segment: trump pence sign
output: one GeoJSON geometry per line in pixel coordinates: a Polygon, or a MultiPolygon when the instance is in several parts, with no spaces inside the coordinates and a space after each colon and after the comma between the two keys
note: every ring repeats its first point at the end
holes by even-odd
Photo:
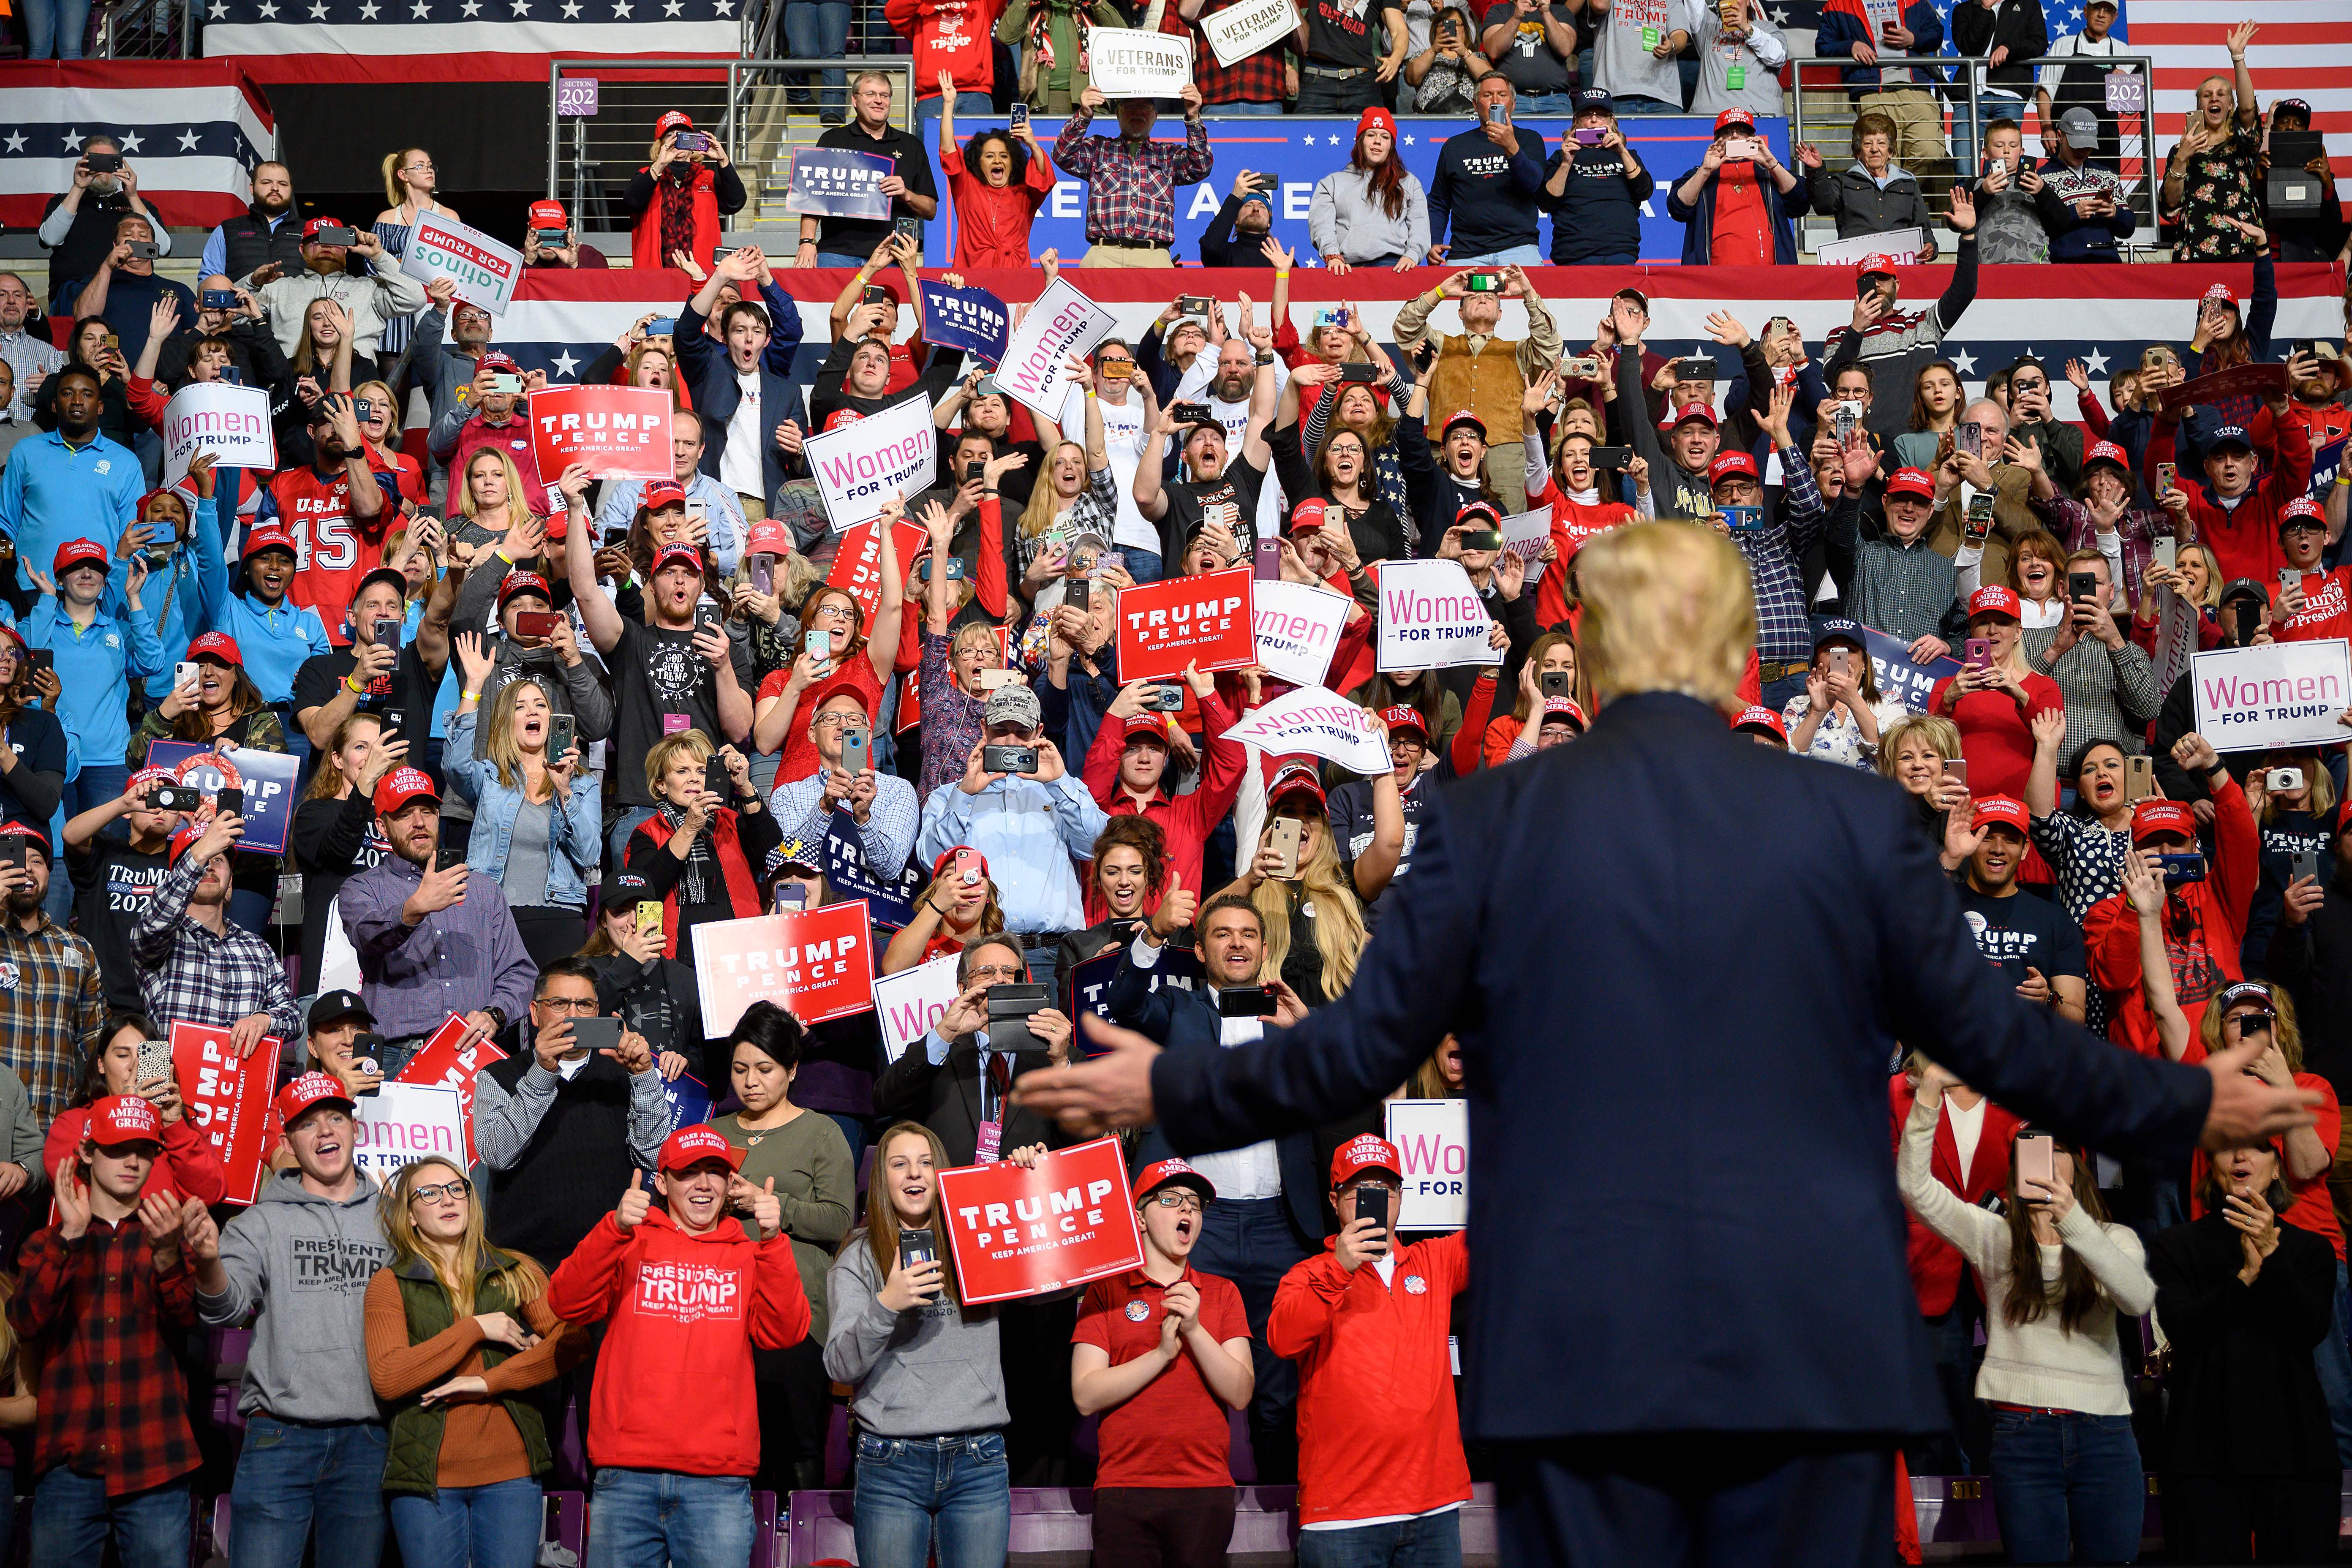
{"type": "Polygon", "coordinates": [[[1129,588],[1118,595],[1118,658],[1120,679],[1129,681],[1181,676],[1189,663],[1204,672],[1244,668],[1256,662],[1251,567],[1238,566],[1129,588]]]}
{"type": "Polygon", "coordinates": [[[869,1010],[873,1004],[871,939],[866,904],[862,900],[806,911],[706,923],[695,928],[695,967],[705,1035],[723,1038],[752,1002],[765,999],[786,1008],[804,1027],[869,1010]]]}
{"type": "Polygon", "coordinates": [[[540,474],[551,484],[572,464],[586,464],[592,478],[672,479],[676,470],[671,444],[671,395],[667,392],[646,388],[590,385],[548,389],[530,393],[527,401],[532,453],[540,474]]]}
{"type": "Polygon", "coordinates": [[[1120,1145],[1117,1138],[1105,1138],[1042,1156],[1032,1170],[1007,1161],[939,1173],[939,1196],[963,1300],[975,1305],[1064,1289],[1141,1266],[1141,1242],[1120,1145]]]}

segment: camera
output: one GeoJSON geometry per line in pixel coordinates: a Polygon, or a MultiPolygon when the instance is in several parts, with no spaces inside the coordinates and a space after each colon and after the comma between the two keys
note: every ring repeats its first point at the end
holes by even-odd
{"type": "Polygon", "coordinates": [[[1039,752],[1034,747],[1016,745],[990,745],[982,748],[981,765],[984,772],[1020,775],[1034,773],[1039,765],[1039,752]]]}
{"type": "Polygon", "coordinates": [[[1575,144],[1587,147],[1603,145],[1606,133],[1603,129],[1596,127],[1580,127],[1574,129],[1572,134],[1575,144]]]}
{"type": "Polygon", "coordinates": [[[2095,573],[2069,573],[2067,579],[2067,593],[2070,600],[2078,602],[2095,599],[2098,590],[2098,579],[2095,573]]]}
{"type": "Polygon", "coordinates": [[[679,132],[676,136],[672,145],[677,151],[689,153],[703,153],[710,151],[712,146],[711,138],[706,133],[696,132],[679,132]]]}
{"type": "Polygon", "coordinates": [[[1675,362],[1675,374],[1678,381],[1715,382],[1723,379],[1723,370],[1715,359],[1703,357],[1681,357],[1675,362]]]}
{"type": "Polygon", "coordinates": [[[1634,454],[1631,447],[1596,447],[1590,449],[1590,462],[1594,469],[1603,471],[1622,471],[1630,469],[1634,454]]]}
{"type": "Polygon", "coordinates": [[[1205,296],[1184,295],[1179,298],[1178,304],[1180,315],[1205,318],[1214,306],[1213,297],[1205,296]]]}
{"type": "Polygon", "coordinates": [[[2168,889],[2193,882],[2204,882],[2207,878],[2206,858],[2200,853],[2181,853],[2178,854],[2159,854],[2149,858],[2161,875],[2164,886],[2168,889]]]}
{"type": "Polygon", "coordinates": [[[562,249],[568,244],[569,238],[568,231],[562,229],[541,229],[533,231],[533,243],[540,247],[562,249]]]}
{"type": "Polygon", "coordinates": [[[1377,381],[1378,374],[1375,367],[1368,363],[1349,362],[1342,364],[1339,380],[1344,384],[1369,384],[1377,381]]]}
{"type": "Polygon", "coordinates": [[[675,336],[677,317],[654,318],[647,324],[644,331],[648,338],[675,336]]]}
{"type": "Polygon", "coordinates": [[[862,289],[861,302],[866,305],[877,305],[889,303],[893,298],[890,291],[882,286],[870,284],[862,289]]]}
{"type": "Polygon", "coordinates": [[[1567,378],[1597,381],[1604,374],[1602,362],[1596,356],[1571,356],[1561,359],[1559,367],[1560,374],[1567,378]]]}
{"type": "Polygon", "coordinates": [[[158,785],[153,787],[147,799],[148,810],[193,813],[202,808],[203,798],[200,791],[184,785],[158,785]]]}
{"type": "Polygon", "coordinates": [[[1206,403],[1187,402],[1171,405],[1169,410],[1170,416],[1180,428],[1196,424],[1212,422],[1214,416],[1206,403]]]}
{"type": "Polygon", "coordinates": [[[1011,126],[1017,128],[1026,126],[1029,120],[1028,106],[1025,101],[1016,100],[1011,106],[1009,117],[1011,126]]]}
{"type": "Polygon", "coordinates": [[[241,816],[245,814],[244,791],[239,787],[223,787],[215,794],[215,816],[225,817],[233,816],[241,816]]]}
{"type": "Polygon", "coordinates": [[[1039,1049],[1041,1042],[1029,1029],[1029,1018],[1052,1005],[1047,986],[1020,983],[991,985],[986,991],[987,1035],[992,1050],[1012,1054],[1039,1049]]]}
{"type": "Polygon", "coordinates": [[[1279,1006],[1278,995],[1271,984],[1221,988],[1217,994],[1218,1008],[1221,1017],[1268,1017],[1276,1015],[1279,1006]]]}
{"type": "Polygon", "coordinates": [[[130,259],[152,262],[160,258],[161,252],[159,245],[152,241],[131,241],[126,247],[130,259]]]}
{"type": "Polygon", "coordinates": [[[2265,790],[2272,793],[2302,789],[2305,784],[2305,776],[2302,769],[2290,767],[2268,769],[2263,775],[2265,790]]]}
{"type": "Polygon", "coordinates": [[[202,291],[200,298],[201,308],[211,310],[236,310],[241,302],[235,289],[206,289],[202,291]]]}
{"type": "Polygon", "coordinates": [[[1499,530],[1488,529],[1466,530],[1460,535],[1459,545],[1463,551],[1495,552],[1502,548],[1502,535],[1499,530]]]}
{"type": "Polygon", "coordinates": [[[92,173],[97,174],[116,172],[122,168],[124,162],[123,155],[119,152],[93,152],[86,154],[84,160],[86,167],[92,173]]]}
{"type": "Polygon", "coordinates": [[[1571,679],[1571,672],[1562,669],[1545,671],[1539,676],[1539,684],[1541,690],[1546,697],[1570,695],[1570,686],[1571,679]]]}
{"type": "MultiPolygon", "coordinates": [[[[1467,292],[1480,293],[1499,291],[1504,286],[1504,281],[1500,274],[1484,271],[1470,273],[1465,279],[1465,288],[1467,292]]],[[[1498,119],[1501,112],[1498,105],[1496,113],[1498,119]]]]}
{"type": "Polygon", "coordinates": [[[1752,531],[1760,530],[1763,525],[1763,515],[1761,507],[1745,506],[1727,506],[1717,509],[1727,529],[1733,531],[1752,531]]]}

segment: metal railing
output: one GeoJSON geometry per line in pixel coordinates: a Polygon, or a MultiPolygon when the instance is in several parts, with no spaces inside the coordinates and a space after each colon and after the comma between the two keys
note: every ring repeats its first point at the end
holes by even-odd
{"type": "MultiPolygon", "coordinates": [[[[656,120],[667,110],[683,110],[726,150],[750,196],[744,210],[725,219],[729,231],[798,224],[784,209],[786,172],[793,149],[813,144],[828,126],[823,113],[833,104],[845,116],[848,81],[862,70],[879,70],[893,79],[893,122],[910,129],[915,116],[912,58],[900,55],[824,58],[719,58],[679,59],[571,58],[550,62],[546,194],[564,201],[582,229],[626,231],[632,225],[620,202],[631,179],[648,161],[656,120]],[[563,82],[594,79],[596,111],[586,115],[563,114],[563,82]]],[[[772,31],[776,9],[760,26],[772,31]]]]}
{"type": "Polygon", "coordinates": [[[92,52],[96,58],[134,59],[194,58],[197,0],[109,0],[97,17],[92,52]]]}
{"type": "MultiPolygon", "coordinates": [[[[2008,116],[1984,114],[1974,68],[1982,61],[1946,56],[1915,57],[1880,53],[1877,68],[1903,67],[1951,75],[1933,90],[1939,108],[1948,102],[1952,121],[1947,156],[1933,167],[1910,168],[1939,218],[1948,211],[1950,187],[1960,175],[1975,178],[1975,170],[1961,171],[1951,155],[1962,147],[1972,148],[1981,160],[1986,120],[2008,116]]],[[[1825,167],[1844,167],[1853,125],[1862,112],[1841,74],[1857,63],[1849,56],[1791,58],[1793,88],[1785,95],[1792,142],[1811,142],[1821,149],[1825,167]]],[[[2139,223],[2138,241],[2151,242],[2157,226],[2156,193],[2161,179],[2154,178],[2152,57],[2117,55],[2084,57],[2041,57],[2017,63],[2034,68],[2049,65],[2134,67],[2144,88],[2144,109],[2136,116],[2117,114],[2103,117],[2103,126],[2113,123],[2117,143],[2112,161],[2122,181],[2126,203],[2139,223]],[[2139,130],[2128,132],[2125,126],[2136,118],[2139,130]],[[2138,173],[2126,173],[2137,162],[2138,173]]],[[[1832,222],[1811,215],[1800,223],[1800,236],[1831,233],[1832,222]]],[[[1902,85],[1869,90],[1904,91],[1902,85]]],[[[2094,156],[2108,162],[2104,145],[2094,156]]],[[[2032,102],[2032,88],[2022,96],[2032,102]]]]}

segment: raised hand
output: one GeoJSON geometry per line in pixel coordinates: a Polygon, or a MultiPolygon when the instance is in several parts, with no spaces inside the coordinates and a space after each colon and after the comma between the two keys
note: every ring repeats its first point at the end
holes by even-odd
{"type": "Polygon", "coordinates": [[[1192,924],[1198,907],[1197,895],[1183,887],[1181,875],[1171,873],[1169,888],[1152,914],[1150,924],[1154,933],[1164,940],[1175,931],[1192,924]]]}
{"type": "Polygon", "coordinates": [[[775,1179],[772,1176],[765,1179],[764,1186],[753,1201],[751,1215],[762,1239],[771,1239],[781,1234],[782,1228],[780,1201],[775,1192],[775,1179]]]}
{"type": "Polygon", "coordinates": [[[650,1211],[652,1195],[645,1187],[643,1171],[633,1171],[630,1187],[622,1195],[614,1215],[616,1225],[625,1233],[644,1222],[650,1211]]]}

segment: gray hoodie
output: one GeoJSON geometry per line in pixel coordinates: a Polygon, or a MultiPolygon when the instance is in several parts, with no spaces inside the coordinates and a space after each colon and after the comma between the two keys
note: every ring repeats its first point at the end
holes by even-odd
{"type": "Polygon", "coordinates": [[[198,1294],[199,1317],[207,1325],[234,1325],[258,1312],[239,1403],[240,1412],[303,1422],[381,1420],[366,1360],[363,1310],[365,1292],[375,1271],[392,1259],[377,1223],[379,1186],[362,1172],[354,1195],[340,1203],[314,1195],[302,1187],[299,1171],[276,1173],[263,1187],[256,1203],[234,1219],[221,1236],[220,1262],[229,1279],[226,1294],[198,1294]]]}
{"type": "Polygon", "coordinates": [[[823,1360],[833,1379],[856,1386],[851,1407],[861,1429],[885,1437],[925,1437],[961,1434],[1004,1426],[1009,1419],[994,1307],[962,1310],[945,1302],[893,1313],[877,1300],[882,1284],[862,1226],[835,1258],[827,1276],[828,1329],[823,1360]]]}

